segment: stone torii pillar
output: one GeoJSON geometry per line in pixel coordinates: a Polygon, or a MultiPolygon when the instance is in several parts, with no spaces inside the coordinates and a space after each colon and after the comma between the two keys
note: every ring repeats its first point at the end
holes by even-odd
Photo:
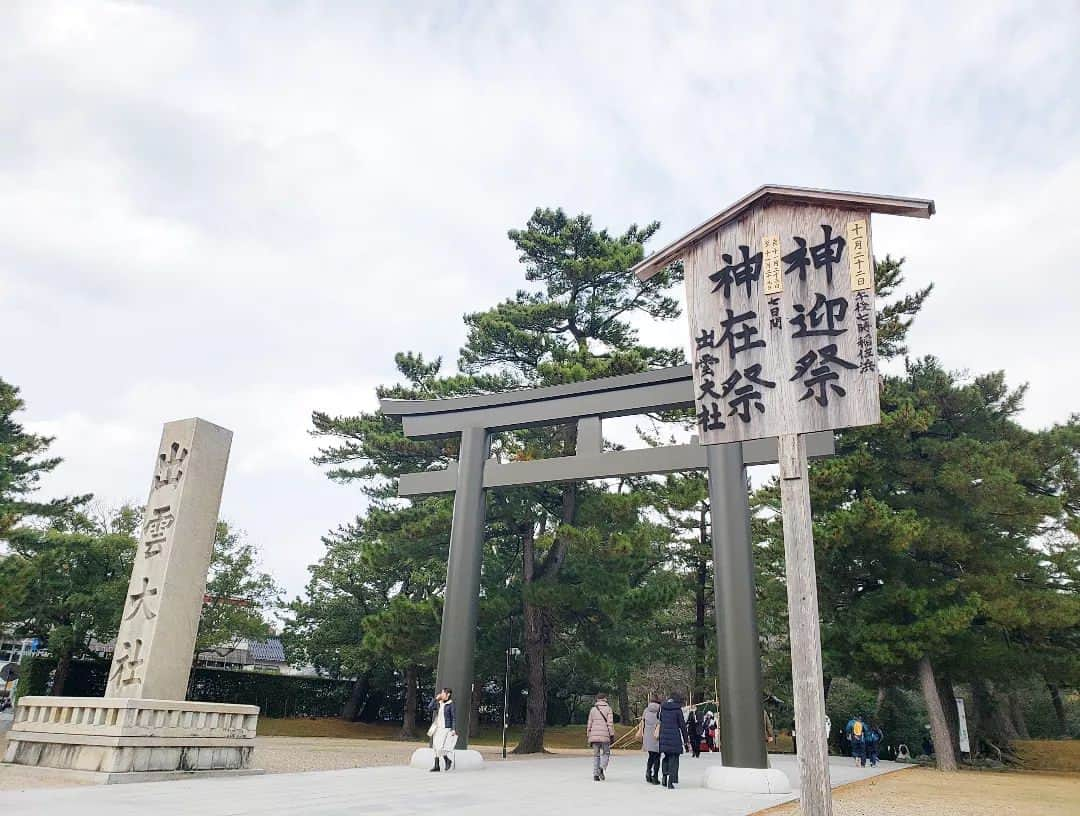
{"type": "Polygon", "coordinates": [[[471,694],[473,683],[486,506],[483,473],[489,450],[489,435],[487,429],[473,427],[462,430],[457,473],[458,484],[454,494],[454,502],[436,680],[437,688],[450,687],[454,694],[459,745],[467,748],[472,713],[471,694]]]}

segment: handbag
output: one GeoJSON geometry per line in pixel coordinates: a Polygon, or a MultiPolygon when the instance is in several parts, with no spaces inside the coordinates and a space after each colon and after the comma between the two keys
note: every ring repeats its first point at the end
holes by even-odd
{"type": "Polygon", "coordinates": [[[661,728],[660,712],[657,712],[657,721],[654,726],[652,735],[654,740],[660,740],[661,728]]]}
{"type": "Polygon", "coordinates": [[[427,732],[427,737],[433,737],[438,727],[436,722],[433,721],[429,728],[427,732]]]}

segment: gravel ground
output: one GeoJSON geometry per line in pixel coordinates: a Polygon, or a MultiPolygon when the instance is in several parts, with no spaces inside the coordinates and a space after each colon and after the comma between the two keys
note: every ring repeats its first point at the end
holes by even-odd
{"type": "MultiPolygon", "coordinates": [[[[1017,772],[963,772],[946,775],[931,769],[919,768],[875,778],[840,788],[834,792],[834,816],[1009,816],[1076,816],[1080,811],[1080,774],[1017,772]]],[[[763,811],[770,816],[787,816],[800,813],[796,802],[763,811]]]]}
{"type": "MultiPolygon", "coordinates": [[[[423,745],[418,742],[332,738],[269,737],[256,737],[255,766],[271,773],[290,773],[406,764],[415,749],[423,745]]],[[[56,770],[0,765],[0,791],[84,785],[96,783],[56,770]]],[[[501,757],[501,747],[482,746],[477,749],[490,761],[501,757]]],[[[573,754],[587,754],[587,751],[561,751],[550,756],[573,754]]],[[[6,746],[6,735],[0,733],[0,757],[6,746]]],[[[0,797],[0,815],[3,810],[0,797]]],[[[513,761],[521,758],[510,756],[513,761]]]]}

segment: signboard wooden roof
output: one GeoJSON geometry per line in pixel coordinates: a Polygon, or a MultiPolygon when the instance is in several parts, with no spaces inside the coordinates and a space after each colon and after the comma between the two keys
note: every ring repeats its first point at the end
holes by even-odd
{"type": "Polygon", "coordinates": [[[636,267],[643,279],[678,259],[684,266],[698,430],[702,443],[715,444],[873,424],[880,422],[871,215],[875,212],[929,217],[935,208],[926,200],[766,186],[735,204],[636,267]]]}
{"type": "Polygon", "coordinates": [[[773,203],[808,204],[845,209],[853,209],[885,214],[927,218],[937,212],[933,200],[828,190],[780,185],[763,185],[684,235],[641,261],[630,269],[642,280],[647,280],[665,267],[681,258],[692,244],[742,215],[752,208],[767,206],[773,203]]]}

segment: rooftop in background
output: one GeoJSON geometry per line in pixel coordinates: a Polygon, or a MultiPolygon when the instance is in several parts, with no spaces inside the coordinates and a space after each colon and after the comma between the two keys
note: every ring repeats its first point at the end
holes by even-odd
{"type": "Polygon", "coordinates": [[[286,658],[282,644],[279,638],[271,638],[264,641],[248,641],[248,651],[251,657],[255,661],[265,661],[281,663],[286,663],[286,658]]]}
{"type": "Polygon", "coordinates": [[[677,260],[690,245],[737,218],[753,207],[778,203],[855,208],[876,213],[928,218],[937,211],[932,200],[779,185],[763,185],[676,240],[647,257],[630,269],[642,280],[647,280],[666,266],[677,260]]]}

